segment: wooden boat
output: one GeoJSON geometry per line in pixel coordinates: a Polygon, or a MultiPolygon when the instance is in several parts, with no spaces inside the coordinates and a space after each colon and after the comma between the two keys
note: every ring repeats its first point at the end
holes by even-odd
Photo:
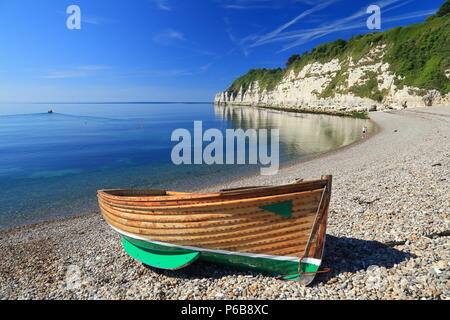
{"type": "Polygon", "coordinates": [[[331,194],[332,176],[324,176],[321,180],[307,181],[297,181],[291,184],[279,186],[241,188],[201,194],[152,190],[98,190],[99,205],[103,216],[110,226],[121,235],[124,248],[129,255],[147,265],[158,268],[176,270],[187,266],[198,259],[261,271],[276,275],[284,279],[295,279],[307,284],[312,281],[320,266],[324,248],[328,208],[331,194]]]}

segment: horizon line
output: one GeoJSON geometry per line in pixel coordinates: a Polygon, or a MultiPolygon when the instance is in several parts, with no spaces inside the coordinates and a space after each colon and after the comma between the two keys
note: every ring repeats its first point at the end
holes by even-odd
{"type": "Polygon", "coordinates": [[[23,102],[19,101],[13,102],[4,102],[0,101],[0,104],[50,104],[54,105],[59,104],[206,104],[213,103],[213,101],[128,101],[130,102],[124,101],[117,101],[97,102],[88,101],[80,102],[50,102],[52,101],[46,102],[23,102]]]}

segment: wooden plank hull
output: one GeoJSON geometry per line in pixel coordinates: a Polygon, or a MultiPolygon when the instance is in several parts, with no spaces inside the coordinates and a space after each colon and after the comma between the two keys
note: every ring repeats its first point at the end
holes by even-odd
{"type": "Polygon", "coordinates": [[[305,284],[314,279],[313,275],[297,275],[301,273],[318,271],[322,257],[326,230],[327,215],[331,192],[331,176],[326,176],[319,180],[293,183],[289,185],[270,187],[253,187],[201,194],[170,192],[154,190],[102,190],[98,192],[99,205],[104,218],[112,228],[122,235],[125,250],[133,257],[152,266],[165,269],[177,269],[188,265],[198,259],[268,272],[277,275],[295,274],[291,278],[300,278],[305,284]]]}

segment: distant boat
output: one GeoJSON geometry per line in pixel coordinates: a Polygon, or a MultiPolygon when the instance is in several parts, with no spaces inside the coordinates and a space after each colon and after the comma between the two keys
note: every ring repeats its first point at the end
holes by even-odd
{"type": "Polygon", "coordinates": [[[298,280],[308,285],[319,271],[324,248],[328,210],[331,194],[332,176],[324,176],[321,180],[307,181],[297,181],[289,185],[232,189],[213,193],[189,193],[153,190],[98,190],[99,205],[104,218],[114,230],[120,234],[125,251],[131,256],[147,265],[157,268],[175,270],[188,266],[196,259],[267,272],[283,279],[298,280]]]}
{"type": "Polygon", "coordinates": [[[54,113],[52,109],[49,109],[47,113],[49,114],[53,114],[54,113]]]}

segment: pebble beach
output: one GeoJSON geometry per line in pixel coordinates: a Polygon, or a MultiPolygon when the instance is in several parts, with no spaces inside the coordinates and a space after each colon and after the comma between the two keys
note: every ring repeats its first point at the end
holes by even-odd
{"type": "Polygon", "coordinates": [[[187,268],[176,271],[164,271],[148,267],[128,256],[122,248],[120,238],[106,223],[98,212],[8,230],[0,232],[0,299],[190,299],[195,300],[218,299],[263,299],[274,300],[295,299],[405,299],[450,300],[450,294],[450,107],[429,107],[370,113],[370,117],[379,127],[378,134],[336,151],[282,168],[276,176],[253,176],[210,187],[206,191],[253,185],[287,184],[297,179],[314,179],[326,174],[333,174],[333,186],[324,259],[321,268],[331,268],[331,272],[318,275],[310,286],[305,287],[296,282],[282,281],[266,275],[198,261],[187,268]]]}

